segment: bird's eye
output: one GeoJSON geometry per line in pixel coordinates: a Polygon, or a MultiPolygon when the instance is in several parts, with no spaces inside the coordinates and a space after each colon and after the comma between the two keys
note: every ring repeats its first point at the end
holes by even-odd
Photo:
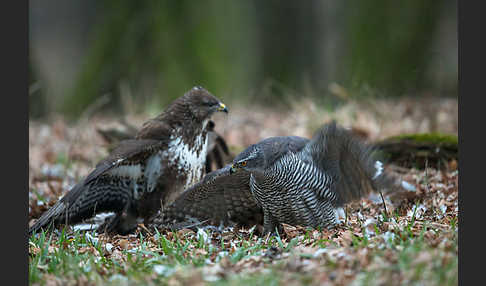
{"type": "Polygon", "coordinates": [[[205,100],[202,102],[202,105],[207,106],[211,106],[214,104],[212,102],[205,100]]]}
{"type": "Polygon", "coordinates": [[[243,167],[247,165],[247,163],[248,162],[245,161],[241,162],[241,166],[243,166],[243,167]]]}

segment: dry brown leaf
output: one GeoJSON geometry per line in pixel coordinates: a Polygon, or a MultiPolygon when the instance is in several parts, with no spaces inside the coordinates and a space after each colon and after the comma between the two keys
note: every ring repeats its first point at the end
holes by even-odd
{"type": "Polygon", "coordinates": [[[129,245],[129,243],[127,239],[120,239],[122,240],[118,241],[118,245],[119,245],[121,249],[125,250],[128,249],[129,245]]]}
{"type": "Polygon", "coordinates": [[[196,233],[193,230],[189,229],[185,228],[187,229],[182,229],[178,231],[177,232],[178,236],[182,237],[188,234],[190,234],[194,235],[196,233]]]}
{"type": "Polygon", "coordinates": [[[342,246],[351,246],[352,242],[352,238],[353,234],[350,230],[345,230],[347,231],[342,232],[339,237],[334,241],[336,241],[342,246]]]}

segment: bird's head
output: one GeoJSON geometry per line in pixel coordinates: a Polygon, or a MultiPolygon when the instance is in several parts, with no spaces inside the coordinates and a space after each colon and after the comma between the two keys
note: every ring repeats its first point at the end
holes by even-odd
{"type": "Polygon", "coordinates": [[[199,86],[196,86],[186,93],[184,97],[187,105],[190,111],[195,118],[202,121],[209,118],[214,113],[219,111],[223,112],[228,113],[228,110],[225,104],[220,101],[205,89],[199,86]]]}
{"type": "Polygon", "coordinates": [[[231,166],[230,173],[234,173],[240,170],[253,171],[261,171],[265,164],[265,158],[262,150],[260,146],[256,145],[252,145],[236,156],[231,166]]]}

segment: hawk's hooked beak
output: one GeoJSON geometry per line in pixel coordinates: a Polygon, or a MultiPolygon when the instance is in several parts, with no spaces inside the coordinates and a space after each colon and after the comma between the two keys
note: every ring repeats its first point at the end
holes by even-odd
{"type": "Polygon", "coordinates": [[[229,172],[231,174],[236,173],[238,168],[234,166],[236,165],[232,164],[230,169],[229,172]]]}
{"type": "Polygon", "coordinates": [[[228,110],[225,104],[220,102],[218,107],[217,111],[221,111],[227,113],[228,113],[228,110]]]}

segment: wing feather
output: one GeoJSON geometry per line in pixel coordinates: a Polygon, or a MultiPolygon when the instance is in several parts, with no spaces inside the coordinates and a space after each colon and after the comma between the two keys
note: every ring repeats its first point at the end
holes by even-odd
{"type": "Polygon", "coordinates": [[[114,168],[124,165],[128,162],[132,163],[138,161],[144,161],[151,154],[154,149],[162,149],[168,145],[165,141],[146,139],[132,139],[121,141],[120,143],[111,153],[108,157],[98,163],[93,171],[88,175],[84,181],[84,184],[88,184],[99,177],[101,175],[114,168]]]}
{"type": "Polygon", "coordinates": [[[249,226],[263,221],[263,213],[250,191],[249,182],[249,172],[243,171],[229,175],[230,165],[224,167],[208,174],[198,183],[188,189],[171,205],[165,210],[156,222],[157,225],[168,225],[188,221],[207,221],[213,225],[236,223],[242,225],[249,226]]]}
{"type": "Polygon", "coordinates": [[[336,125],[334,121],[320,129],[302,151],[301,157],[311,161],[327,175],[332,178],[331,191],[337,195],[336,200],[332,203],[339,206],[343,204],[360,198],[373,191],[387,187],[391,187],[390,182],[386,174],[383,173],[376,177],[377,171],[376,166],[377,158],[372,146],[361,141],[349,131],[336,125]]]}

